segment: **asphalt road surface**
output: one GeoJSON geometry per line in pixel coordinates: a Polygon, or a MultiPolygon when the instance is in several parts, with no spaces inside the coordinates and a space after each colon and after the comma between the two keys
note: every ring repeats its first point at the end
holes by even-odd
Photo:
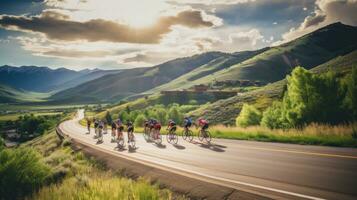
{"type": "Polygon", "coordinates": [[[80,110],[75,119],[63,122],[59,127],[63,132],[71,137],[104,151],[114,153],[122,157],[155,167],[159,167],[192,177],[232,188],[264,194],[283,199],[357,199],[357,150],[352,148],[340,148],[300,145],[256,142],[220,139],[213,139],[210,144],[202,143],[196,138],[190,143],[180,137],[177,145],[168,144],[164,135],[162,145],[156,145],[145,141],[142,134],[136,134],[136,150],[129,149],[121,150],[116,149],[116,143],[110,143],[110,132],[104,136],[104,142],[97,145],[97,140],[93,139],[94,129],[88,134],[86,128],[77,123],[83,116],[83,110],[80,110]]]}

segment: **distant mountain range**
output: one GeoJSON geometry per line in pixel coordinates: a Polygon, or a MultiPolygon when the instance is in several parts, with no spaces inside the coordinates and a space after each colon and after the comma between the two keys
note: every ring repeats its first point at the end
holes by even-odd
{"type": "Polygon", "coordinates": [[[230,54],[219,52],[209,52],[189,57],[176,59],[150,68],[137,68],[124,70],[120,73],[107,75],[76,86],[72,88],[58,92],[51,97],[51,101],[64,102],[114,102],[124,98],[155,93],[164,90],[170,90],[185,89],[198,84],[210,84],[216,81],[245,80],[259,81],[264,84],[270,83],[284,79],[286,75],[290,73],[295,66],[300,65],[309,69],[324,63],[336,57],[345,55],[357,49],[357,28],[339,23],[334,23],[290,42],[279,46],[266,48],[254,51],[239,52],[230,54]]]}
{"type": "Polygon", "coordinates": [[[45,93],[58,91],[70,88],[88,81],[102,77],[102,76],[120,72],[117,70],[98,70],[100,69],[78,71],[70,70],[65,68],[53,69],[46,67],[29,66],[15,67],[6,65],[0,67],[0,84],[5,85],[14,89],[21,90],[36,92],[40,92],[45,93]]]}
{"type": "Polygon", "coordinates": [[[269,47],[253,51],[246,51],[233,53],[213,52],[207,52],[189,57],[179,58],[151,67],[120,70],[99,70],[101,69],[76,71],[64,68],[52,69],[47,67],[25,66],[20,67],[4,66],[0,67],[0,96],[4,101],[17,102],[28,94],[37,97],[45,97],[37,92],[53,94],[46,101],[54,103],[84,103],[115,102],[129,97],[134,98],[145,95],[154,94],[166,90],[186,89],[199,84],[209,85],[215,82],[243,80],[258,81],[264,84],[272,83],[284,79],[292,70],[297,65],[310,69],[334,59],[351,53],[357,50],[357,27],[350,26],[339,23],[334,23],[299,38],[288,43],[273,47],[269,47]]]}

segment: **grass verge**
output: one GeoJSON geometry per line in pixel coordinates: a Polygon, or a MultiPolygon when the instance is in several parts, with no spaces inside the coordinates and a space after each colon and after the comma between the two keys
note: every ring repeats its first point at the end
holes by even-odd
{"type": "Polygon", "coordinates": [[[111,171],[107,169],[102,165],[90,158],[86,158],[82,153],[73,151],[70,147],[70,141],[66,140],[62,141],[58,138],[54,131],[53,132],[37,138],[24,144],[22,148],[34,148],[42,157],[43,162],[51,169],[51,180],[48,185],[41,188],[38,191],[27,197],[27,199],[114,199],[186,199],[181,196],[174,196],[172,192],[166,189],[160,189],[158,185],[152,185],[149,180],[141,178],[137,180],[132,180],[121,176],[120,172],[111,171]]]}

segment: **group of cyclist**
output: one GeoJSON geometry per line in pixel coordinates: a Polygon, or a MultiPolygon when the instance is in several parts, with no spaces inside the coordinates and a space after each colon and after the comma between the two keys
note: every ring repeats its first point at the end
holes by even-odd
{"type": "MultiPolygon", "coordinates": [[[[145,130],[149,130],[149,133],[151,133],[151,138],[156,139],[160,135],[160,131],[162,127],[160,122],[157,120],[152,118],[144,121],[144,126],[145,130]]],[[[123,134],[124,128],[124,124],[121,119],[118,119],[111,122],[111,136],[117,140],[124,140],[123,134]]],[[[95,132],[96,135],[99,135],[96,137],[101,137],[103,133],[107,133],[107,123],[105,120],[101,120],[94,118],[93,120],[95,132]]],[[[132,121],[128,120],[126,123],[128,138],[128,144],[134,137],[134,126],[132,121]]],[[[209,125],[208,121],[202,118],[198,119],[196,124],[200,127],[200,132],[208,130],[209,125]]],[[[184,131],[188,132],[190,128],[193,124],[191,117],[184,117],[183,125],[184,131]]],[[[170,119],[168,122],[167,129],[170,133],[174,133],[177,129],[177,124],[174,120],[170,119]]],[[[92,121],[87,118],[87,123],[88,133],[90,133],[90,129],[92,121]]]]}

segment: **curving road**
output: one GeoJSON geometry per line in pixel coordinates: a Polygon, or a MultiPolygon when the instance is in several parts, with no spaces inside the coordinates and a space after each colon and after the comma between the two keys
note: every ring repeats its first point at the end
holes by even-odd
{"type": "Polygon", "coordinates": [[[73,138],[93,147],[109,153],[151,166],[173,171],[202,180],[243,191],[252,191],[275,198],[286,199],[357,199],[357,149],[349,148],[339,148],[270,143],[218,139],[214,139],[211,145],[198,142],[196,137],[192,143],[184,141],[180,136],[178,145],[171,145],[164,140],[163,145],[157,146],[144,140],[141,134],[136,134],[137,147],[136,151],[119,151],[115,148],[115,144],[110,142],[110,134],[105,135],[103,143],[97,144],[93,137],[93,129],[90,134],[86,134],[86,129],[77,122],[83,118],[83,110],[80,110],[75,119],[63,122],[59,127],[63,133],[73,138]]]}

